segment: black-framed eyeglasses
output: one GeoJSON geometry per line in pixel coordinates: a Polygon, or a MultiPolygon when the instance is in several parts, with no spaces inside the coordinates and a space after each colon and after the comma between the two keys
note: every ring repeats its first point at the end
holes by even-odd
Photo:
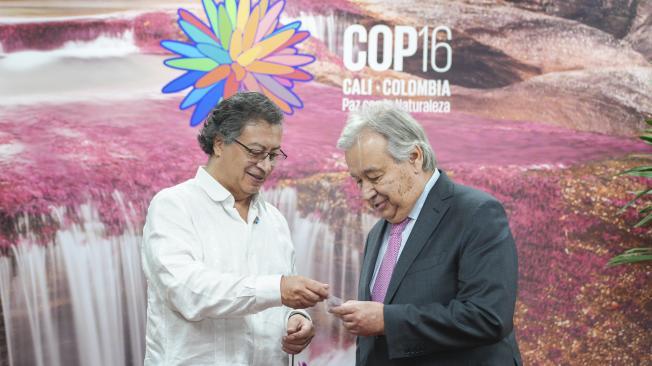
{"type": "Polygon", "coordinates": [[[249,157],[257,162],[263,161],[269,157],[270,162],[275,163],[281,160],[285,160],[288,156],[280,149],[277,151],[272,151],[268,152],[264,150],[258,149],[254,149],[250,148],[242,143],[236,139],[233,139],[236,143],[245,149],[249,157]]]}

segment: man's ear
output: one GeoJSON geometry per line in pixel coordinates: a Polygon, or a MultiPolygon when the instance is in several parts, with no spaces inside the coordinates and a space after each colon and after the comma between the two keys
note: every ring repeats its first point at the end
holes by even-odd
{"type": "Polygon", "coordinates": [[[415,170],[414,170],[417,174],[422,171],[423,164],[424,158],[424,154],[422,149],[419,145],[415,145],[414,149],[412,151],[409,156],[408,160],[415,170]]]}
{"type": "Polygon", "coordinates": [[[222,137],[216,136],[213,142],[213,155],[216,157],[220,157],[223,151],[224,145],[224,141],[222,137]]]}

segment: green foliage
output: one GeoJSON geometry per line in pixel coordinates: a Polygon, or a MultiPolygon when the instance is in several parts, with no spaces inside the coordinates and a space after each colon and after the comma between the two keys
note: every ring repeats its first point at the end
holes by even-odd
{"type": "MultiPolygon", "coordinates": [[[[643,248],[634,248],[612,258],[608,263],[609,267],[621,264],[632,263],[636,263],[648,261],[652,261],[652,247],[647,247],[643,248]]],[[[644,165],[630,169],[621,173],[621,175],[626,175],[645,178],[652,179],[652,166],[648,165],[644,165]]],[[[643,216],[638,223],[633,226],[637,228],[646,226],[652,223],[652,204],[649,203],[639,210],[639,214],[643,216]]],[[[620,215],[628,208],[637,202],[652,194],[652,186],[635,193],[635,197],[619,210],[620,215]]],[[[652,128],[648,126],[640,137],[647,145],[652,145],[652,128]]],[[[649,126],[652,126],[652,118],[645,121],[649,126]]],[[[643,156],[652,160],[652,154],[647,154],[643,156]]]]}
{"type": "Polygon", "coordinates": [[[646,248],[636,248],[628,250],[623,253],[612,258],[608,263],[609,266],[613,266],[621,264],[631,263],[635,263],[647,261],[652,261],[652,247],[648,247],[646,248]]]}

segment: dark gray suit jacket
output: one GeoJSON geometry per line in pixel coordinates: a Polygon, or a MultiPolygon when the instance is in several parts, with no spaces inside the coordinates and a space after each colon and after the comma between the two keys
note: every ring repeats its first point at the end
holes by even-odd
{"type": "MultiPolygon", "coordinates": [[[[385,335],[373,337],[358,337],[356,366],[409,365],[482,365],[501,366],[522,364],[519,350],[513,333],[513,316],[517,291],[517,257],[515,245],[505,212],[500,202],[488,194],[453,182],[442,172],[434,187],[430,191],[394,270],[385,299],[384,315],[385,335]]],[[[369,287],[387,221],[381,219],[372,229],[367,237],[358,293],[359,300],[370,301],[369,287]]]]}

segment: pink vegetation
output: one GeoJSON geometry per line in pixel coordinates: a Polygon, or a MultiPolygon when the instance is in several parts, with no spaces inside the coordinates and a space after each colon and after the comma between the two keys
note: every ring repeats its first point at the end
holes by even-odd
{"type": "MultiPolygon", "coordinates": [[[[3,142],[23,150],[19,153],[0,160],[0,203],[5,218],[12,222],[22,215],[37,218],[58,206],[73,208],[89,200],[98,203],[103,220],[115,231],[124,227],[124,220],[110,197],[114,191],[119,191],[143,213],[149,200],[156,191],[193,176],[197,165],[204,163],[206,158],[196,145],[195,136],[198,131],[188,128],[188,114],[177,110],[178,100],[98,102],[8,108],[2,111],[0,118],[3,142]]],[[[416,117],[425,125],[442,167],[479,167],[573,164],[636,151],[641,144],[633,140],[587,133],[579,133],[556,127],[544,126],[532,123],[496,121],[455,114],[444,116],[420,115],[416,117]]],[[[273,185],[277,179],[305,177],[316,173],[345,170],[342,153],[334,147],[347,115],[340,111],[340,97],[337,89],[312,83],[298,86],[297,92],[305,101],[306,108],[287,118],[283,147],[291,158],[278,167],[269,184],[273,185]]],[[[3,245],[12,243],[13,229],[5,225],[3,245]]]]}
{"type": "Polygon", "coordinates": [[[67,42],[73,41],[84,42],[92,41],[101,36],[121,38],[128,31],[133,32],[135,44],[143,51],[149,53],[163,53],[164,51],[158,44],[163,39],[177,39],[181,37],[176,22],[176,13],[154,12],[131,17],[116,17],[107,19],[95,18],[32,23],[0,24],[0,42],[3,46],[5,52],[12,52],[28,50],[52,50],[60,48],[67,42]]]}

